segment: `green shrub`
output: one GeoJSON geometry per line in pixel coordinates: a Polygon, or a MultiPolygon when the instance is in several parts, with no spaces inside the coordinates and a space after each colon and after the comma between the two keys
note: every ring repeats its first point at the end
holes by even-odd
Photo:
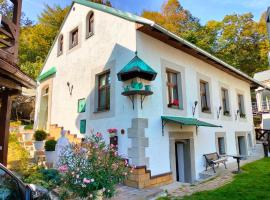
{"type": "Polygon", "coordinates": [[[53,189],[60,185],[61,181],[61,177],[58,171],[54,169],[46,169],[42,168],[44,169],[38,169],[30,174],[23,180],[25,183],[29,183],[39,185],[48,189],[53,189]]]}
{"type": "Polygon", "coordinates": [[[16,133],[11,132],[9,136],[8,151],[8,166],[10,169],[19,173],[23,172],[27,167],[28,166],[29,158],[30,157],[28,152],[25,148],[24,150],[23,146],[19,143],[18,138],[16,133]]]}
{"type": "Polygon", "coordinates": [[[32,130],[33,128],[33,124],[29,124],[24,126],[24,130],[32,130]]]}
{"type": "Polygon", "coordinates": [[[53,139],[46,141],[45,144],[45,151],[55,151],[55,147],[57,142],[53,139]]]}
{"type": "Polygon", "coordinates": [[[47,133],[45,131],[41,130],[36,130],[34,134],[34,137],[35,141],[42,141],[46,139],[47,135],[47,133]]]}

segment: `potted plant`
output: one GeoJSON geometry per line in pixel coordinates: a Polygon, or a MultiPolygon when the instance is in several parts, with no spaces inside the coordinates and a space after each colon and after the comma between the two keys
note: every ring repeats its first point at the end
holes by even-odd
{"type": "Polygon", "coordinates": [[[33,132],[33,124],[29,124],[24,126],[23,141],[28,142],[26,141],[31,141],[32,140],[33,132]]]}
{"type": "Polygon", "coordinates": [[[53,139],[46,141],[45,144],[45,151],[46,161],[49,163],[54,163],[54,162],[56,159],[55,149],[57,142],[53,139]]]}
{"type": "Polygon", "coordinates": [[[226,110],[226,111],[223,112],[224,116],[230,116],[230,112],[226,110]]]}
{"type": "Polygon", "coordinates": [[[242,113],[240,113],[240,118],[245,118],[246,116],[246,114],[242,113]]]}
{"type": "Polygon", "coordinates": [[[34,134],[34,146],[36,151],[39,151],[44,149],[44,140],[46,139],[47,135],[47,133],[45,131],[41,130],[36,130],[34,134]]]}
{"type": "Polygon", "coordinates": [[[107,130],[110,136],[111,137],[115,137],[117,134],[117,129],[115,128],[111,128],[107,130]]]}

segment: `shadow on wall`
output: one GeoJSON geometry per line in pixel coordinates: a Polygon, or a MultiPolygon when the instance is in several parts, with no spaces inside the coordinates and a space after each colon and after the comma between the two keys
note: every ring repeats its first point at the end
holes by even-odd
{"type": "MultiPolygon", "coordinates": [[[[105,136],[104,139],[108,142],[110,137],[106,137],[106,128],[111,128],[115,126],[115,121],[109,119],[116,116],[116,104],[119,104],[118,99],[123,98],[128,98],[121,95],[120,91],[115,92],[115,87],[121,87],[122,83],[118,81],[117,77],[117,73],[135,56],[135,52],[120,45],[116,44],[113,49],[110,56],[103,66],[91,69],[91,74],[83,74],[89,79],[89,83],[91,86],[91,91],[89,91],[88,95],[84,97],[77,94],[78,88],[74,87],[72,93],[76,97],[78,97],[78,101],[77,106],[76,128],[85,136],[86,134],[90,134],[94,128],[94,132],[101,132],[105,136]],[[109,105],[109,109],[103,108],[99,106],[98,99],[98,89],[103,96],[108,92],[107,87],[98,87],[99,82],[105,83],[109,81],[110,83],[110,89],[109,87],[110,95],[109,105]],[[110,78],[106,80],[103,76],[106,72],[110,72],[110,78]],[[102,121],[101,124],[95,124],[95,120],[99,120],[100,119],[105,119],[106,121],[102,121]],[[90,120],[95,125],[91,126],[90,120]],[[101,77],[103,77],[101,82],[101,77]]],[[[128,105],[131,109],[132,105],[128,105]]]]}

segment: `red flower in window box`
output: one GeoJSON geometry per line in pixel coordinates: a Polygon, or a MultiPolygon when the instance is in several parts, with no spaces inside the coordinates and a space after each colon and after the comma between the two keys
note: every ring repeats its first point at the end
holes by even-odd
{"type": "Polygon", "coordinates": [[[179,100],[178,99],[174,99],[171,104],[171,105],[175,106],[179,106],[179,100]]]}

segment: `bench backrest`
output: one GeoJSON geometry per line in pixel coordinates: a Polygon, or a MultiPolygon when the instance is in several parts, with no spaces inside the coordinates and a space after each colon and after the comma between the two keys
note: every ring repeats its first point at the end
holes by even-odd
{"type": "Polygon", "coordinates": [[[216,160],[220,159],[219,158],[219,156],[217,152],[213,153],[207,154],[204,155],[207,161],[208,162],[216,160]]]}

